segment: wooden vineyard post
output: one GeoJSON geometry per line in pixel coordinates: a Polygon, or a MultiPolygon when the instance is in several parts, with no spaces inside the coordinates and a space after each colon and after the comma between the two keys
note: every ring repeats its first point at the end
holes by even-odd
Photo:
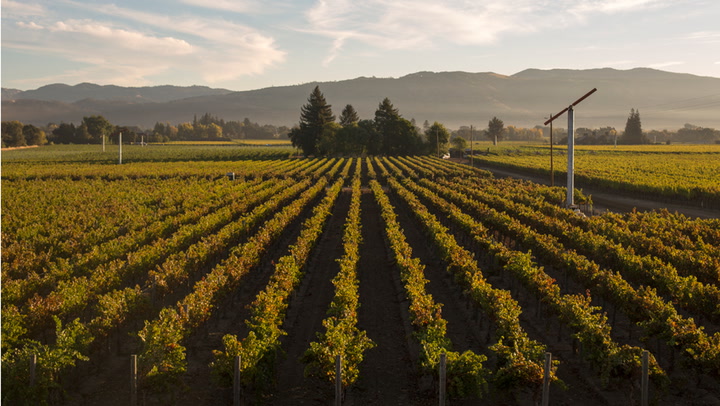
{"type": "Polygon", "coordinates": [[[137,406],[137,355],[131,355],[130,376],[130,406],[137,406]]]}
{"type": "Polygon", "coordinates": [[[645,349],[642,354],[641,389],[641,406],[648,406],[649,402],[648,390],[649,382],[648,378],[649,360],[649,352],[645,349]]]}
{"type": "Polygon", "coordinates": [[[34,386],[35,380],[37,361],[37,355],[33,353],[30,357],[30,364],[29,368],[30,376],[29,386],[34,386]]]}
{"type": "Polygon", "coordinates": [[[549,406],[549,395],[550,375],[552,363],[552,359],[550,351],[545,353],[544,378],[543,382],[542,399],[542,406],[549,406]]]}
{"type": "Polygon", "coordinates": [[[342,360],[341,355],[337,354],[335,361],[336,372],[335,389],[335,406],[342,406],[342,360]]]}
{"type": "Polygon", "coordinates": [[[233,392],[233,406],[240,406],[241,394],[241,384],[240,380],[241,370],[241,359],[240,355],[236,355],[234,362],[234,369],[233,392]]]}
{"type": "Polygon", "coordinates": [[[439,371],[439,406],[445,406],[446,390],[446,356],[445,352],[440,354],[439,371]]]}

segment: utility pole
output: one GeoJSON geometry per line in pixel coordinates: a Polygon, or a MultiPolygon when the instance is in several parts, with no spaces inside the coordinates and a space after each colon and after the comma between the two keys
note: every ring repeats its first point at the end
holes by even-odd
{"type": "Polygon", "coordinates": [[[440,158],[439,138],[438,130],[437,125],[435,128],[436,136],[437,146],[437,150],[438,158],[440,158]]]}
{"type": "Polygon", "coordinates": [[[574,207],[574,128],[574,107],[595,92],[598,88],[594,88],[569,106],[547,120],[543,125],[547,125],[567,111],[568,113],[568,148],[567,183],[567,192],[566,205],[569,209],[574,207]]]}
{"type": "MultiPolygon", "coordinates": [[[[551,182],[551,186],[554,186],[554,173],[553,152],[553,125],[551,120],[550,123],[550,164],[551,182]]],[[[549,116],[552,117],[552,114],[549,116]]]]}
{"type": "Polygon", "coordinates": [[[473,135],[474,137],[473,131],[473,127],[471,124],[470,128],[471,134],[471,140],[470,156],[471,166],[473,166],[474,168],[473,153],[473,135]]]}

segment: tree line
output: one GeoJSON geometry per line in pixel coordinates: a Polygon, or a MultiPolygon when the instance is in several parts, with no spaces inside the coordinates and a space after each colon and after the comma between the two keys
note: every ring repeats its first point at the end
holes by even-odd
{"type": "Polygon", "coordinates": [[[24,124],[18,121],[3,121],[1,124],[1,142],[3,148],[10,147],[19,147],[35,145],[43,145],[47,143],[47,139],[45,131],[31,124],[24,124]]]}
{"type": "Polygon", "coordinates": [[[187,122],[176,125],[157,122],[152,130],[144,130],[138,127],[114,125],[102,115],[87,116],[77,125],[71,123],[49,124],[45,127],[38,127],[31,124],[24,124],[19,121],[2,121],[2,147],[19,147],[32,145],[59,144],[100,144],[104,141],[110,143],[117,143],[121,132],[123,136],[123,141],[128,143],[151,142],[157,143],[173,141],[213,141],[239,139],[276,139],[287,135],[290,130],[287,126],[261,125],[246,118],[242,121],[227,121],[205,112],[200,118],[195,117],[192,122],[187,122]]]}
{"type": "Polygon", "coordinates": [[[358,155],[362,154],[375,155],[412,155],[429,153],[435,151],[446,151],[450,133],[442,124],[436,122],[427,128],[423,135],[413,122],[402,117],[388,98],[380,102],[373,119],[361,119],[353,106],[348,104],[343,108],[338,122],[320,89],[317,85],[310,95],[306,104],[301,107],[300,123],[287,134],[294,146],[300,149],[304,155],[358,155]]]}
{"type": "MultiPolygon", "coordinates": [[[[352,105],[346,105],[337,121],[322,93],[317,86],[301,109],[300,123],[291,129],[285,126],[261,125],[246,118],[242,121],[226,121],[209,113],[194,117],[193,121],[175,124],[157,122],[151,130],[144,130],[138,127],[113,125],[101,115],[85,117],[78,126],[72,123],[50,124],[44,128],[15,121],[2,121],[2,148],[50,144],[98,144],[103,142],[116,143],[121,132],[124,142],[134,143],[143,141],[156,143],[174,141],[212,141],[242,139],[275,139],[287,137],[306,155],[381,155],[444,154],[451,148],[465,150],[470,140],[488,139],[496,143],[503,140],[520,141],[546,141],[550,136],[548,127],[523,128],[510,125],[505,127],[503,121],[496,117],[489,120],[486,130],[463,126],[452,132],[439,122],[430,123],[426,120],[420,129],[413,120],[404,119],[387,97],[380,103],[373,119],[361,119],[352,105]]],[[[624,131],[620,132],[613,127],[575,129],[576,145],[640,144],[681,142],[688,143],[720,143],[720,130],[687,124],[675,131],[663,130],[643,131],[639,111],[631,108],[624,131]]],[[[567,129],[555,128],[553,132],[553,143],[567,144],[567,129]]]]}
{"type": "Polygon", "coordinates": [[[195,117],[192,122],[181,123],[175,126],[168,123],[156,123],[149,137],[150,142],[165,142],[178,140],[199,141],[214,141],[240,139],[276,139],[286,136],[290,130],[287,126],[277,127],[269,124],[261,125],[246,118],[242,121],[225,120],[206,112],[199,118],[195,117]]]}
{"type": "Polygon", "coordinates": [[[48,143],[61,144],[102,144],[104,136],[107,143],[117,142],[120,133],[123,133],[123,140],[127,142],[134,142],[139,141],[143,131],[136,127],[129,127],[113,125],[107,119],[100,115],[95,115],[84,118],[78,126],[72,123],[50,124],[43,129],[30,124],[23,124],[18,121],[2,121],[2,147],[17,147],[33,145],[43,145],[48,143]]]}

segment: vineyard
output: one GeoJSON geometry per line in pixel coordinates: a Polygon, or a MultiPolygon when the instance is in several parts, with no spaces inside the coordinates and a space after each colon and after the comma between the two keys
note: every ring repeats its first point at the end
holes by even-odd
{"type": "MultiPolygon", "coordinates": [[[[720,211],[720,145],[648,145],[646,146],[578,146],[575,151],[575,174],[577,185],[615,191],[636,196],[650,196],[656,199],[669,202],[680,202],[720,211]]],[[[546,176],[549,180],[550,168],[550,146],[520,146],[518,147],[489,147],[485,153],[474,157],[477,164],[525,171],[531,173],[546,176]]],[[[567,167],[566,146],[556,146],[554,153],[554,167],[556,179],[559,180],[566,176],[567,167]]]]}
{"type": "Polygon", "coordinates": [[[330,404],[334,399],[336,356],[342,358],[341,383],[345,405],[437,405],[440,355],[445,354],[448,404],[528,405],[540,402],[546,352],[552,354],[550,405],[640,404],[642,353],[649,350],[649,391],[652,404],[720,404],[720,219],[695,219],[664,211],[583,216],[562,208],[565,190],[523,181],[493,178],[489,172],[431,157],[287,158],[288,150],[260,149],[230,161],[231,150],[214,149],[192,156],[184,150],[160,160],[155,152],[123,165],[66,151],[50,160],[37,150],[32,158],[3,161],[2,190],[2,404],[128,405],[135,394],[139,405],[204,405],[233,404],[233,382],[239,381],[243,404],[330,404]],[[137,361],[137,394],[131,387],[131,358],[137,361]]]}

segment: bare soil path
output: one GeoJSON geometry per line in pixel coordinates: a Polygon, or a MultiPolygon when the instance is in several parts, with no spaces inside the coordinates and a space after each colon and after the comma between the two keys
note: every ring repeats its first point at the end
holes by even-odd
{"type": "Polygon", "coordinates": [[[289,334],[281,339],[285,356],[281,356],[276,367],[276,386],[271,396],[267,397],[267,404],[280,405],[325,405],[332,401],[334,394],[332,384],[318,379],[305,377],[304,372],[305,366],[301,358],[312,342],[317,339],[316,333],[323,331],[322,321],[334,296],[334,288],[332,281],[339,269],[337,261],[343,254],[343,227],[349,209],[350,193],[344,192],[339,195],[320,240],[314,249],[309,262],[305,269],[305,274],[295,296],[291,301],[283,328],[289,334]]]}
{"type": "Polygon", "coordinates": [[[357,405],[422,405],[422,399],[418,399],[418,390],[417,356],[411,347],[410,328],[406,310],[408,305],[400,286],[398,270],[390,258],[384,235],[384,227],[378,206],[371,192],[367,191],[361,195],[361,208],[362,242],[358,267],[359,293],[358,327],[365,330],[367,334],[375,343],[376,347],[367,351],[364,361],[360,366],[360,378],[347,395],[348,404],[357,405]]]}

